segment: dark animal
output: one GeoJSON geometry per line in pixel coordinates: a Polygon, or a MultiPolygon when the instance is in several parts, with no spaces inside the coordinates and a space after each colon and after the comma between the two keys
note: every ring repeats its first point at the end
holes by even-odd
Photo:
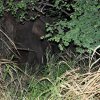
{"type": "MultiPolygon", "coordinates": [[[[43,65],[45,61],[45,53],[44,46],[41,44],[44,44],[44,41],[41,41],[40,37],[44,35],[45,33],[45,17],[41,16],[34,21],[25,21],[24,23],[20,23],[16,22],[12,16],[8,13],[7,12],[4,16],[4,26],[3,26],[6,33],[14,42],[19,53],[17,53],[19,57],[19,61],[22,63],[23,61],[23,63],[27,63],[28,65],[33,67],[34,65],[34,61],[39,65],[43,65]]],[[[46,48],[46,45],[45,47],[46,48]]]]}
{"type": "MultiPolygon", "coordinates": [[[[32,66],[33,61],[34,63],[34,57],[36,62],[37,60],[37,63],[41,65],[45,62],[43,61],[44,57],[44,54],[42,46],[42,41],[40,39],[40,35],[41,35],[43,34],[43,31],[41,30],[40,27],[37,26],[37,23],[35,26],[36,21],[35,23],[30,21],[28,22],[23,23],[25,24],[17,24],[16,29],[16,34],[14,39],[15,41],[16,47],[17,45],[18,50],[28,51],[28,55],[27,62],[29,65],[30,66],[32,66]],[[40,30],[40,32],[42,31],[42,34],[40,33],[39,32],[40,30]],[[34,30],[38,30],[38,31],[34,31],[34,30]]],[[[41,24],[41,20],[39,23],[38,21],[38,25],[40,22],[41,26],[43,23],[41,24]]]]}

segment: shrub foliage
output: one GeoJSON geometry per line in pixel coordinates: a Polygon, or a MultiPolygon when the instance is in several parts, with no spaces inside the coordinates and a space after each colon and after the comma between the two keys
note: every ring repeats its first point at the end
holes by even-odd
{"type": "Polygon", "coordinates": [[[46,25],[47,33],[47,35],[43,38],[47,38],[50,41],[56,41],[61,51],[72,43],[74,43],[75,46],[76,44],[76,50],[81,53],[85,52],[90,51],[100,44],[100,5],[100,1],[98,0],[49,0],[51,1],[45,0],[19,0],[21,1],[15,0],[6,0],[6,2],[5,2],[2,0],[0,2],[0,16],[2,16],[5,11],[8,11],[12,13],[15,17],[21,21],[34,19],[37,16],[33,16],[34,11],[36,11],[47,16],[51,17],[52,20],[53,18],[53,22],[52,24],[50,23],[46,25]]]}
{"type": "MultiPolygon", "coordinates": [[[[71,18],[70,20],[66,19],[66,16],[65,18],[61,18],[60,20],[56,22],[52,25],[47,24],[47,33],[48,31],[49,35],[47,35],[48,39],[51,41],[55,41],[59,43],[59,46],[62,51],[63,49],[63,48],[69,45],[70,45],[71,42],[75,42],[74,43],[77,47],[77,51],[82,53],[83,52],[87,52],[88,50],[90,51],[100,44],[100,6],[97,0],[78,0],[72,4],[71,3],[71,7],[75,10],[74,11],[71,15],[70,18],[71,18]]],[[[65,6],[64,3],[63,6],[65,6]]],[[[57,3],[56,5],[58,5],[57,3]]]]}

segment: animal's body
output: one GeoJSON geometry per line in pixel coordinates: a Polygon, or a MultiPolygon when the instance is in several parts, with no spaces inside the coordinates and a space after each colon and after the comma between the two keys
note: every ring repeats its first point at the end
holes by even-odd
{"type": "MultiPolygon", "coordinates": [[[[29,66],[33,66],[34,62],[34,61],[39,65],[41,65],[45,63],[44,61],[45,57],[45,50],[42,48],[47,48],[42,45],[45,44],[47,44],[42,41],[41,41],[40,37],[44,35],[45,33],[45,26],[46,20],[45,22],[45,17],[41,16],[35,20],[33,21],[25,21],[24,23],[20,23],[14,20],[14,17],[9,13],[5,13],[3,23],[4,24],[3,27],[4,31],[15,44],[18,52],[19,52],[19,54],[17,53],[19,57],[19,61],[24,63],[28,63],[29,66]]],[[[13,47],[11,46],[11,48],[15,48],[13,47]]],[[[46,46],[48,45],[44,45],[46,46]]]]}

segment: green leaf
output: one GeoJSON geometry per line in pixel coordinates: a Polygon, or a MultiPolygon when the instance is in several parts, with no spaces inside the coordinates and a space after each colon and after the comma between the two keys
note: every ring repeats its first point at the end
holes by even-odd
{"type": "Polygon", "coordinates": [[[64,48],[60,43],[58,46],[61,51],[65,50],[64,49],[64,48]]]}

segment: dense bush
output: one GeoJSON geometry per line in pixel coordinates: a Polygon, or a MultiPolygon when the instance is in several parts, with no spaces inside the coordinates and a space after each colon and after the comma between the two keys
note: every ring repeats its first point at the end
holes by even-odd
{"type": "MultiPolygon", "coordinates": [[[[61,17],[52,25],[47,24],[47,31],[49,34],[45,37],[49,38],[47,39],[51,41],[56,41],[59,45],[60,49],[63,50],[66,46],[70,45],[71,42],[75,42],[74,43],[77,47],[77,51],[82,53],[83,52],[87,52],[87,50],[91,51],[93,49],[98,45],[100,44],[100,32],[99,34],[100,30],[100,6],[97,0],[78,0],[72,4],[67,4],[69,5],[74,9],[74,13],[70,15],[70,19],[69,21],[66,17],[64,18],[61,17]]],[[[64,6],[65,7],[67,6],[63,4],[61,5],[61,0],[59,0],[59,2],[55,1],[58,3],[56,3],[56,7],[57,7],[60,9],[64,6]],[[60,5],[59,7],[58,6],[59,5],[60,5]]]]}
{"type": "Polygon", "coordinates": [[[37,15],[35,17],[34,12],[35,11],[36,11],[47,16],[51,17],[51,18],[53,21],[53,23],[47,24],[47,35],[44,37],[46,38],[50,41],[54,41],[57,42],[60,49],[60,50],[64,50],[64,48],[68,46],[72,43],[74,43],[75,46],[76,44],[76,50],[81,53],[90,51],[100,44],[100,33],[99,35],[100,29],[100,9],[99,0],[54,0],[50,1],[40,0],[22,0],[18,1],[12,0],[6,0],[6,2],[2,1],[0,1],[0,16],[2,16],[5,11],[10,11],[15,17],[21,21],[34,19],[37,15]]]}
{"type": "Polygon", "coordinates": [[[4,13],[5,12],[10,12],[13,16],[17,17],[15,18],[21,21],[23,21],[27,19],[31,19],[29,18],[33,16],[28,17],[30,16],[28,16],[30,10],[34,10],[35,5],[34,7],[34,5],[36,1],[32,0],[19,0],[21,1],[13,0],[8,0],[4,1],[0,1],[0,15],[1,17],[4,13]]]}

